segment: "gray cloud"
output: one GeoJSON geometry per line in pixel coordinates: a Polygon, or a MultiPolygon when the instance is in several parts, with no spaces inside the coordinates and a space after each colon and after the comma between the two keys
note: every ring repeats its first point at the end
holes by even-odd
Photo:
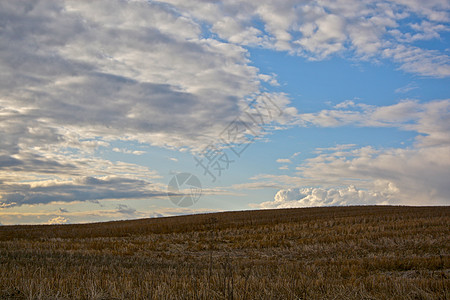
{"type": "Polygon", "coordinates": [[[133,208],[128,206],[128,205],[123,204],[119,204],[117,207],[117,212],[122,214],[131,215],[135,214],[136,210],[136,209],[133,208]]]}
{"type": "Polygon", "coordinates": [[[13,184],[3,185],[1,203],[10,206],[19,206],[25,204],[42,204],[54,202],[92,201],[106,199],[141,199],[166,196],[166,192],[161,190],[156,186],[147,181],[116,177],[99,178],[87,177],[81,177],[68,181],[42,181],[30,184],[21,184],[17,183],[13,184]]]}
{"type": "MultiPolygon", "coordinates": [[[[114,163],[95,157],[95,150],[102,147],[111,147],[111,142],[119,140],[134,141],[167,148],[198,150],[217,138],[224,128],[247,107],[246,98],[259,93],[261,88],[259,70],[249,64],[248,53],[242,46],[202,37],[202,24],[168,5],[155,2],[97,1],[90,3],[79,1],[65,1],[59,2],[41,0],[5,2],[0,3],[0,94],[0,189],[2,208],[13,205],[94,200],[154,197],[160,195],[161,186],[153,187],[152,183],[157,176],[154,171],[135,165],[114,163]]],[[[286,96],[279,94],[273,97],[283,109],[290,106],[286,96]]],[[[143,154],[134,150],[131,154],[143,154]]]]}

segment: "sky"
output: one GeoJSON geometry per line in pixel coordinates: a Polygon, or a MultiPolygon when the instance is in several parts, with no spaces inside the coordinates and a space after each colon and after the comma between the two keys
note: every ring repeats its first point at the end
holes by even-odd
{"type": "Polygon", "coordinates": [[[255,1],[249,0],[209,1],[202,0],[132,1],[37,1],[0,1],[0,224],[50,224],[94,222],[234,210],[347,205],[450,205],[450,2],[446,0],[379,0],[255,1]]]}

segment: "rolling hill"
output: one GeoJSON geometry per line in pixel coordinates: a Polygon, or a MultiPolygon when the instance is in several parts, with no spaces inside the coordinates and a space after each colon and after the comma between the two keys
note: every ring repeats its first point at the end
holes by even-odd
{"type": "Polygon", "coordinates": [[[86,224],[0,226],[0,299],[449,299],[450,277],[450,207],[355,206],[351,207],[334,207],[244,211],[86,224]]]}

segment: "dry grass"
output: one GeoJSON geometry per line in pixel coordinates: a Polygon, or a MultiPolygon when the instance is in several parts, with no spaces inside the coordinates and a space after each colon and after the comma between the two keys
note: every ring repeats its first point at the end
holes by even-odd
{"type": "Polygon", "coordinates": [[[450,273],[449,237],[450,207],[373,207],[349,207],[273,210],[236,212],[79,225],[0,226],[0,299],[449,299],[450,273]]]}

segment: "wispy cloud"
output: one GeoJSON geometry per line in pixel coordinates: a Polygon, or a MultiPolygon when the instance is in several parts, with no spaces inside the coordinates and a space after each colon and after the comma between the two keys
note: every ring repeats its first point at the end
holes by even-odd
{"type": "Polygon", "coordinates": [[[122,214],[129,215],[134,215],[136,213],[136,209],[133,208],[125,204],[119,204],[117,207],[117,212],[122,214]]]}
{"type": "Polygon", "coordinates": [[[279,163],[291,163],[293,162],[289,159],[285,159],[279,158],[281,159],[277,159],[276,162],[279,163]]]}
{"type": "Polygon", "coordinates": [[[418,86],[414,83],[410,83],[405,86],[398,88],[395,90],[395,93],[407,93],[418,88],[418,86]]]}
{"type": "Polygon", "coordinates": [[[146,151],[135,150],[123,149],[115,147],[115,148],[111,149],[115,152],[129,154],[138,155],[142,155],[146,153],[146,151]]]}

